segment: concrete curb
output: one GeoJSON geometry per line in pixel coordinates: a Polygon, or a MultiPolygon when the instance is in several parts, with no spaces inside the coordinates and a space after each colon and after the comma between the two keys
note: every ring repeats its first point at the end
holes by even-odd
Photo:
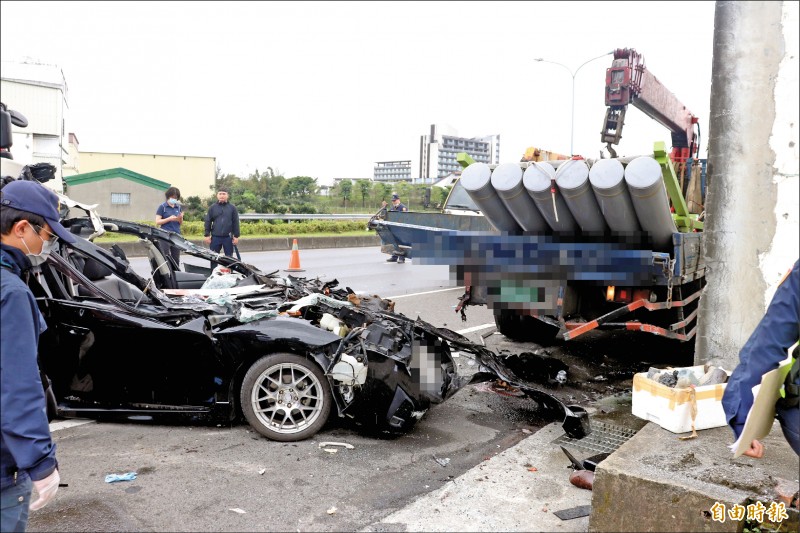
{"type": "MultiPolygon", "coordinates": [[[[767,451],[760,460],[743,456],[734,460],[727,447],[733,437],[728,426],[702,430],[694,440],[679,440],[678,436],[650,422],[597,467],[592,500],[592,510],[588,532],[618,531],[643,531],[682,532],[686,531],[731,532],[742,531],[743,522],[723,513],[721,522],[713,519],[712,507],[719,503],[729,510],[740,504],[743,510],[750,502],[761,501],[767,509],[776,496],[774,487],[781,481],[786,483],[791,495],[797,490],[798,457],[783,437],[779,422],[775,421],[771,432],[761,441],[767,451]]],[[[782,531],[798,531],[799,518],[797,509],[786,509],[788,516],[780,525],[782,531]]]]}
{"type": "MultiPolygon", "coordinates": [[[[293,239],[297,238],[299,249],[339,248],[377,246],[381,246],[381,239],[374,232],[360,236],[292,236],[269,238],[244,238],[240,239],[238,246],[240,252],[278,251],[285,250],[291,250],[293,239]]],[[[115,244],[119,245],[128,257],[139,257],[147,255],[147,249],[139,242],[121,242],[115,243],[110,241],[99,243],[101,247],[107,249],[115,244]]],[[[202,239],[188,239],[200,247],[207,247],[202,239]]]]}
{"type": "Polygon", "coordinates": [[[592,492],[572,486],[569,481],[569,462],[559,448],[550,443],[564,433],[560,421],[544,427],[516,445],[481,463],[442,487],[422,496],[409,505],[362,530],[371,531],[588,531],[589,516],[563,521],[554,515],[554,511],[591,503],[592,492]],[[530,471],[526,465],[536,467],[536,471],[530,471]]]}

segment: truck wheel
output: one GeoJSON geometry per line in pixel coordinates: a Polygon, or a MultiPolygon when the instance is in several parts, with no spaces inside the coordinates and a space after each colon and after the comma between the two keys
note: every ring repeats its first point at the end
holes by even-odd
{"type": "Polygon", "coordinates": [[[255,362],[248,370],[243,380],[240,397],[243,414],[252,427],[267,438],[283,442],[303,440],[312,436],[323,427],[329,415],[333,399],[328,381],[316,363],[304,357],[288,353],[278,353],[265,356],[255,362]]]}
{"type": "Polygon", "coordinates": [[[509,310],[503,310],[498,314],[494,315],[496,325],[499,331],[505,336],[511,340],[521,342],[534,342],[542,346],[546,346],[553,343],[558,333],[559,329],[533,317],[528,315],[520,315],[513,311],[509,310]]]}

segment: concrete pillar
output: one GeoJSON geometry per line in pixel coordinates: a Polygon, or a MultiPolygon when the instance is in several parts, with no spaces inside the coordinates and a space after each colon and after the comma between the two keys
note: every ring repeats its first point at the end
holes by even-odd
{"type": "Polygon", "coordinates": [[[695,363],[713,362],[732,370],[738,363],[738,353],[762,317],[782,275],[793,265],[800,253],[798,222],[800,190],[798,179],[798,8],[798,2],[757,2],[717,1],[715,12],[708,163],[708,191],[706,201],[706,245],[707,285],[700,306],[695,363]]]}

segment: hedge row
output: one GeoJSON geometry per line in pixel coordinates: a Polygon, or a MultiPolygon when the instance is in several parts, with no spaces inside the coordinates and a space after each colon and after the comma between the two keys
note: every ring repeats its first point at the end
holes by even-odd
{"type": "MultiPolygon", "coordinates": [[[[366,221],[348,220],[310,220],[306,221],[293,222],[247,221],[240,221],[241,236],[256,235],[281,235],[327,233],[341,233],[366,230],[366,221]]],[[[181,233],[187,237],[202,237],[204,232],[204,223],[200,221],[184,221],[181,227],[181,233]]],[[[139,223],[152,225],[152,221],[142,221],[139,223]]]]}

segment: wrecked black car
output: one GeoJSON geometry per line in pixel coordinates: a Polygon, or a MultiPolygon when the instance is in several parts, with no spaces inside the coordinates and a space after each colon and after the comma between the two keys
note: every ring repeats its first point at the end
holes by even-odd
{"type": "Polygon", "coordinates": [[[501,378],[571,421],[575,415],[555,398],[517,378],[492,352],[453,332],[393,312],[394,302],[337,287],[339,282],[279,276],[197,246],[177,234],[146,225],[98,217],[92,208],[63,197],[62,224],[79,237],[74,244],[62,243],[28,280],[49,327],[39,340],[39,361],[51,416],[78,417],[122,416],[135,418],[167,414],[231,421],[242,417],[259,433],[278,442],[306,439],[321,429],[331,414],[352,419],[373,429],[395,432],[408,431],[432,405],[443,401],[469,382],[501,378]],[[107,250],[91,241],[108,230],[135,235],[147,249],[152,271],[147,280],[133,271],[119,245],[107,250]],[[210,264],[206,272],[196,265],[188,271],[168,261],[167,245],[180,247],[183,257],[195,257],[210,264]],[[459,374],[452,355],[455,350],[478,361],[480,371],[469,378],[459,374]]]}

